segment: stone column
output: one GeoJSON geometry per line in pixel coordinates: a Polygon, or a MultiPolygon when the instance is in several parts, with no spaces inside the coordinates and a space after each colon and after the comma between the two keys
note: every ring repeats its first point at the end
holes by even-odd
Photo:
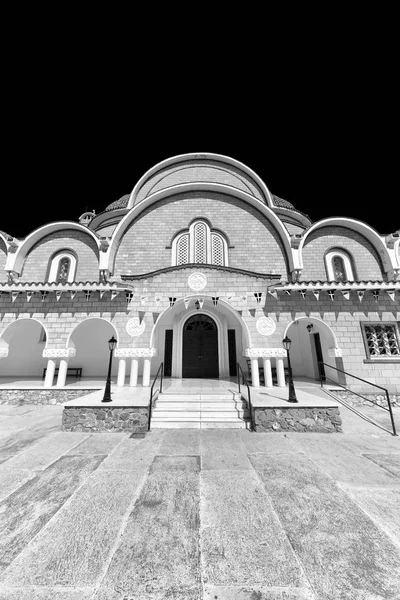
{"type": "Polygon", "coordinates": [[[251,366],[252,386],[255,387],[259,387],[259,371],[258,358],[251,358],[251,366]]]}
{"type": "Polygon", "coordinates": [[[125,382],[126,364],[126,359],[124,358],[120,358],[119,360],[118,369],[117,382],[117,386],[120,387],[124,386],[125,382]]]}
{"type": "Polygon", "coordinates": [[[263,358],[264,381],[265,388],[266,387],[271,387],[273,386],[272,377],[271,362],[270,358],[263,358]]]}
{"type": "Polygon", "coordinates": [[[284,366],[284,362],[282,357],[276,357],[276,363],[277,379],[277,383],[278,387],[285,387],[285,379],[284,366]]]}
{"type": "Polygon", "coordinates": [[[138,374],[138,368],[139,362],[137,358],[133,358],[131,361],[130,380],[130,386],[133,387],[137,386],[138,374]]]}
{"type": "Polygon", "coordinates": [[[58,375],[56,387],[64,387],[66,382],[67,371],[68,367],[68,359],[64,358],[60,360],[58,375]]]}
{"type": "Polygon", "coordinates": [[[55,373],[56,361],[53,359],[49,358],[47,364],[46,374],[45,376],[44,387],[49,387],[53,386],[54,374],[55,373]]]}
{"type": "Polygon", "coordinates": [[[144,387],[148,387],[150,384],[150,377],[151,363],[151,359],[149,358],[144,358],[143,374],[142,385],[144,387]]]}

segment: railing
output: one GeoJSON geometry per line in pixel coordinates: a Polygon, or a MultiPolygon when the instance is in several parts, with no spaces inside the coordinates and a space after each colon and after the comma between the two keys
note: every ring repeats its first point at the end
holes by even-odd
{"type": "MultiPolygon", "coordinates": [[[[397,436],[394,418],[391,404],[389,394],[387,389],[361,378],[332,366],[320,361],[319,363],[319,371],[321,386],[322,388],[324,382],[327,378],[326,373],[324,374],[323,367],[327,367],[363,382],[369,385],[373,386],[382,390],[385,392],[387,401],[388,407],[381,406],[374,401],[348,388],[339,382],[333,381],[331,378],[330,380],[333,384],[339,386],[353,394],[356,395],[365,400],[384,410],[389,412],[394,436],[397,436]]],[[[360,413],[356,411],[360,416],[365,416],[360,413]]]]}
{"type": "Polygon", "coordinates": [[[240,381],[240,373],[242,376],[242,385],[247,385],[248,400],[247,400],[250,416],[250,429],[251,431],[255,431],[255,429],[253,417],[253,413],[251,399],[250,389],[247,378],[246,378],[242,369],[239,363],[237,363],[237,370],[238,386],[238,390],[240,394],[241,392],[240,381]]]}
{"type": "Polygon", "coordinates": [[[153,381],[150,392],[149,408],[148,415],[148,431],[150,431],[151,419],[152,414],[153,396],[157,392],[162,393],[163,373],[163,362],[162,362],[153,381]],[[160,387],[154,392],[153,393],[154,386],[160,373],[161,370],[160,383],[160,387]]]}

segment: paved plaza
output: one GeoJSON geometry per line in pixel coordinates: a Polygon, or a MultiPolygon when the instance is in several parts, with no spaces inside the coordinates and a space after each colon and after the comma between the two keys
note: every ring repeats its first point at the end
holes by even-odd
{"type": "MultiPolygon", "coordinates": [[[[146,435],[130,437],[122,433],[69,433],[60,431],[62,406],[6,405],[0,406],[0,600],[244,600],[398,600],[400,596],[400,439],[360,418],[346,408],[341,408],[344,434],[288,433],[255,434],[245,430],[155,429],[146,435]]],[[[387,414],[370,408],[369,414],[388,427],[387,414]]],[[[395,408],[396,422],[400,430],[400,409],[395,408]]]]}

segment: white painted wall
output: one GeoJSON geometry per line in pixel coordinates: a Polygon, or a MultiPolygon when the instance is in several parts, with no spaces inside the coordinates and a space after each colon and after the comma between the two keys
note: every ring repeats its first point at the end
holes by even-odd
{"type": "Polygon", "coordinates": [[[47,359],[41,356],[45,347],[45,342],[40,342],[41,332],[45,330],[38,321],[31,319],[20,319],[7,328],[2,337],[4,347],[4,342],[9,344],[9,353],[8,357],[0,359],[0,376],[29,376],[42,377],[43,370],[47,365],[47,359]]]}
{"type": "MultiPolygon", "coordinates": [[[[73,367],[83,367],[82,377],[98,376],[106,378],[108,370],[110,352],[108,345],[108,341],[113,335],[116,337],[115,331],[113,326],[105,320],[93,318],[85,320],[75,328],[70,338],[71,342],[70,346],[75,346],[77,355],[69,360],[68,366],[73,367]]],[[[118,359],[113,356],[112,375],[116,375],[118,367],[118,359]]]]}

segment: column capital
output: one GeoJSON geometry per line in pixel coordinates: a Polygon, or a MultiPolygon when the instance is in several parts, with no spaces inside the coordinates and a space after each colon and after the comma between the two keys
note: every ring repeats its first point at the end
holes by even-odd
{"type": "Polygon", "coordinates": [[[283,348],[246,348],[243,353],[244,356],[250,358],[259,358],[259,357],[263,358],[282,357],[282,358],[287,356],[287,351],[283,348]]]}
{"type": "Polygon", "coordinates": [[[114,355],[117,358],[135,358],[144,357],[149,358],[154,357],[158,354],[156,348],[119,348],[115,350],[114,355]]]}
{"type": "Polygon", "coordinates": [[[42,355],[45,358],[68,358],[75,357],[76,355],[76,349],[74,348],[65,348],[63,349],[44,349],[42,355]]]}

